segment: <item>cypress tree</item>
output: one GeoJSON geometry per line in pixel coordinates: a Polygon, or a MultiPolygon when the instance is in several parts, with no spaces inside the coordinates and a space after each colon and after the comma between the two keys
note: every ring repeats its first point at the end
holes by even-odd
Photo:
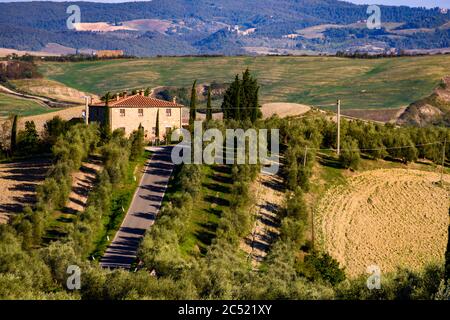
{"type": "Polygon", "coordinates": [[[207,102],[206,117],[206,121],[211,121],[212,119],[212,114],[211,97],[211,88],[210,86],[208,87],[207,102]]]}
{"type": "Polygon", "coordinates": [[[106,136],[109,136],[110,132],[111,133],[110,114],[109,101],[111,96],[110,92],[107,92],[105,96],[105,110],[106,108],[105,116],[105,123],[104,128],[106,136]]]}
{"type": "Polygon", "coordinates": [[[261,117],[260,107],[258,99],[259,87],[256,79],[252,77],[248,68],[242,75],[242,80],[239,79],[239,75],[236,75],[235,79],[227,90],[224,95],[224,99],[222,104],[222,108],[224,119],[247,120],[254,122],[261,117]]]}
{"type": "Polygon", "coordinates": [[[195,80],[193,84],[191,92],[190,107],[190,113],[189,124],[190,126],[193,125],[196,118],[196,86],[197,80],[195,80]]]}
{"type": "Polygon", "coordinates": [[[16,152],[17,140],[17,131],[18,115],[14,115],[12,126],[11,135],[11,154],[14,154],[15,150],[16,152]]]}
{"type": "Polygon", "coordinates": [[[234,119],[239,120],[241,120],[242,119],[241,110],[240,111],[241,105],[241,94],[242,94],[240,82],[238,77],[237,75],[235,81],[236,85],[234,97],[234,103],[233,108],[234,112],[234,119]]]}

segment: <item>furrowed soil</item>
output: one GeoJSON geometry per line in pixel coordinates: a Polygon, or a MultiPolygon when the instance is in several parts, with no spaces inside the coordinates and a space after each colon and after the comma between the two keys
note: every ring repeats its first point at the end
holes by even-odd
{"type": "Polygon", "coordinates": [[[6,223],[11,215],[22,212],[25,205],[33,206],[36,201],[35,194],[36,186],[43,182],[47,171],[50,165],[50,158],[40,158],[38,159],[26,160],[0,164],[0,224],[6,223]]]}
{"type": "MultiPolygon", "coordinates": [[[[315,226],[318,231],[318,239],[321,246],[343,266],[350,278],[366,273],[367,267],[374,265],[379,266],[382,272],[395,271],[397,267],[406,267],[417,272],[430,263],[443,263],[448,237],[449,209],[449,195],[447,190],[439,185],[440,175],[436,173],[406,169],[380,169],[365,172],[347,179],[346,183],[332,187],[326,191],[315,210],[315,226]]],[[[444,175],[444,186],[448,186],[450,175],[444,175]]]]}

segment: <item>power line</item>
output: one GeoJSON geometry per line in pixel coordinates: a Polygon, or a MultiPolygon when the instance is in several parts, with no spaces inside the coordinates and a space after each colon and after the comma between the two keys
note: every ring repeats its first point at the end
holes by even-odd
{"type": "MultiPolygon", "coordinates": [[[[437,142],[422,144],[404,146],[392,147],[371,148],[353,149],[341,149],[341,151],[378,151],[387,150],[404,149],[417,147],[421,147],[433,145],[440,145],[444,142],[440,141],[438,142],[437,142]]],[[[305,147],[305,149],[319,151],[336,151],[336,149],[332,148],[319,148],[305,147]]]]}

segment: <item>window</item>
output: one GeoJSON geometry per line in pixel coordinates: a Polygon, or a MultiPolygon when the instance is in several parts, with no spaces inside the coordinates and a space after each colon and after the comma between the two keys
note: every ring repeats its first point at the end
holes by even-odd
{"type": "Polygon", "coordinates": [[[166,115],[167,117],[171,117],[172,113],[171,114],[171,109],[166,109],[166,115]]]}
{"type": "Polygon", "coordinates": [[[138,109],[138,116],[142,117],[144,114],[144,113],[143,109],[138,109]]]}
{"type": "Polygon", "coordinates": [[[125,109],[120,109],[120,116],[124,117],[125,115],[125,109]]]}

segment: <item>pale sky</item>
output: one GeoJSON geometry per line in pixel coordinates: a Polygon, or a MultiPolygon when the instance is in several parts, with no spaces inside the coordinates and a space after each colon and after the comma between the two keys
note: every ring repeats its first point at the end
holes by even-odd
{"type": "MultiPolygon", "coordinates": [[[[355,3],[360,4],[372,4],[397,5],[417,6],[424,7],[422,6],[429,7],[443,7],[450,8],[450,0],[346,0],[346,1],[355,3]]],[[[150,0],[88,0],[94,2],[102,2],[115,3],[119,2],[142,1],[152,1],[150,0]]],[[[33,0],[0,0],[0,2],[16,2],[31,1],[33,0]]],[[[68,2],[72,2],[67,0],[50,0],[52,1],[63,2],[61,1],[68,2]]],[[[51,1],[49,0],[38,0],[41,1],[51,1]]]]}
{"type": "Polygon", "coordinates": [[[430,7],[443,7],[450,8],[450,0],[349,0],[347,1],[359,4],[374,4],[397,5],[418,6],[423,7],[421,6],[430,7]]]}

